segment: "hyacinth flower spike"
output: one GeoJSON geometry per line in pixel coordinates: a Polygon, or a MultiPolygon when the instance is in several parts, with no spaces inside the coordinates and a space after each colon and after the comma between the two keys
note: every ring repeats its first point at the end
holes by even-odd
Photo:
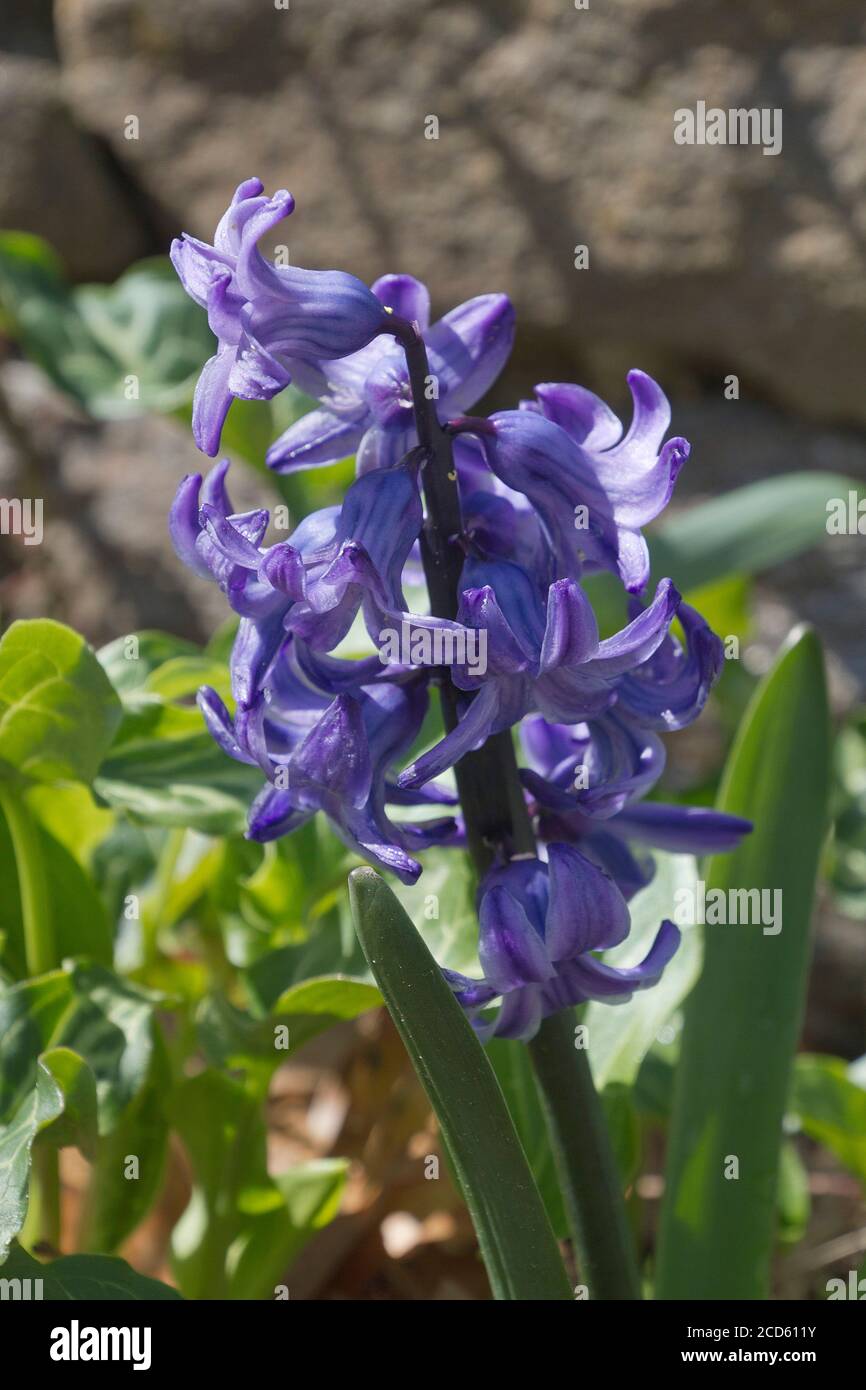
{"type": "Polygon", "coordinates": [[[658,981],[680,938],[666,919],[642,962],[615,969],[597,955],[628,938],[630,900],[653,872],[645,846],[713,854],[738,844],[749,823],[702,807],[670,807],[649,799],[665,765],[661,736],[682,729],[699,715],[722,668],[722,645],[664,577],[646,601],[633,598],[623,630],[602,639],[581,577],[607,569],[633,597],[646,592],[651,572],[643,528],[666,507],[690,446],[669,434],[670,410],[661,388],[641,371],[628,374],[634,412],[627,431],[600,398],[574,384],[543,382],[519,408],[481,419],[465,415],[499,375],[514,339],[514,313],[505,295],[479,295],[431,323],[428,291],[409,275],[385,275],[369,289],[348,274],[271,265],[257,243],[293,211],[289,193],[266,197],[257,179],[241,184],[210,245],[187,236],[174,244],[172,257],[187,291],[206,311],[219,344],[195,392],[194,433],[201,449],[214,456],[232,398],[268,400],[292,381],[318,402],[269,449],[267,463],[280,473],[324,465],[356,453],[358,478],[340,503],[312,513],[286,538],[267,544],[268,511],[235,512],[227,494],[224,464],[183,481],[170,516],[174,548],[197,575],[217,584],[240,621],[231,659],[233,712],[209,689],[198,694],[206,725],[226,755],[261,769],[264,785],[250,812],[249,837],[261,843],[289,833],[321,810],[350,849],[411,884],[431,846],[468,847],[479,875],[479,978],[446,973],[450,987],[480,1036],[527,1039],[546,1104],[581,1256],[592,1266],[594,1297],[639,1297],[639,1282],[619,1182],[586,1057],[574,1048],[567,1009],[591,999],[618,1003],[658,981]],[[418,756],[414,753],[433,686],[440,693],[445,735],[418,756]],[[337,650],[361,614],[372,654],[348,661],[337,650]],[[405,592],[423,573],[429,602],[410,612],[405,592]],[[431,780],[453,768],[459,800],[454,797],[431,780]],[[435,818],[403,821],[392,810],[414,806],[435,818]],[[519,770],[512,734],[521,729],[527,765],[519,770]],[[410,637],[395,648],[395,629],[410,637]]]}

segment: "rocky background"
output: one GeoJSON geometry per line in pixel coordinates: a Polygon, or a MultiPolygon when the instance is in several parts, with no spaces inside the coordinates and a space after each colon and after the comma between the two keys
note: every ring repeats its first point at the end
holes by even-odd
{"type": "MultiPolygon", "coordinates": [[[[660,378],[673,401],[675,430],[691,439],[694,451],[678,486],[677,505],[792,469],[829,469],[866,480],[866,11],[851,0],[590,0],[583,10],[569,0],[59,0],[4,0],[0,27],[0,227],[38,232],[58,249],[75,280],[110,281],[139,257],[163,252],[181,229],[208,239],[237,182],[252,174],[294,192],[298,208],[284,232],[294,263],[347,268],[369,280],[388,270],[408,270],[428,281],[438,311],[481,291],[507,290],[519,310],[518,346],[492,404],[509,404],[535,380],[578,379],[625,409],[624,372],[636,364],[660,378]],[[782,108],[784,148],[773,158],[757,147],[677,146],[674,111],[702,100],[708,105],[782,108]],[[725,399],[725,378],[739,377],[739,400],[725,399]],[[588,268],[575,268],[575,248],[587,247],[588,268]]],[[[0,351],[0,486],[31,464],[52,480],[52,522],[45,545],[23,553],[15,539],[0,539],[0,605],[3,619],[49,612],[78,626],[96,643],[137,626],[160,626],[203,639],[223,615],[222,601],[179,568],[165,542],[165,515],[178,478],[200,461],[188,434],[169,419],[97,425],[80,415],[31,365],[0,351]]],[[[864,538],[834,537],[803,559],[770,572],[759,585],[758,633],[749,658],[759,665],[798,616],[816,621],[827,638],[837,714],[861,700],[866,682],[864,538]]],[[[864,928],[824,906],[821,916],[806,1044],[852,1057],[863,1050],[864,928]]],[[[264,484],[242,469],[241,505],[265,496],[264,484]]],[[[824,1235],[847,1228],[833,1209],[824,1235]]]]}
{"type": "MultiPolygon", "coordinates": [[[[287,227],[292,261],[319,266],[340,265],[370,280],[387,269],[408,269],[428,281],[440,310],[483,290],[506,290],[518,306],[520,329],[513,367],[497,391],[503,403],[542,378],[579,379],[622,406],[625,370],[636,364],[659,376],[675,403],[675,427],[694,443],[679,499],[792,468],[827,467],[866,477],[866,142],[866,17],[854,0],[739,0],[590,0],[585,10],[565,0],[366,0],[5,0],[0,34],[0,226],[37,231],[59,248],[74,278],[109,280],[140,256],[162,251],[181,228],[207,238],[237,181],[251,173],[296,193],[297,210],[287,227]],[[674,110],[702,100],[709,105],[781,107],[784,149],[774,158],[754,146],[683,146],[673,143],[674,110]],[[724,380],[732,372],[740,381],[740,400],[725,400],[724,380]],[[588,268],[574,268],[577,246],[587,247],[588,268]]],[[[174,480],[192,447],[154,423],[95,430],[57,415],[21,369],[12,385],[51,454],[70,455],[61,475],[73,491],[83,470],[95,488],[110,476],[127,500],[111,521],[116,540],[152,555],[174,480]]],[[[866,681],[866,656],[858,640],[866,598],[858,544],[840,538],[771,585],[797,613],[824,623],[853,693],[866,681]]],[[[84,595],[78,619],[102,636],[101,618],[84,595]]],[[[160,585],[142,600],[147,621],[160,617],[160,585]]],[[[28,606],[34,578],[6,602],[28,606]]]]}

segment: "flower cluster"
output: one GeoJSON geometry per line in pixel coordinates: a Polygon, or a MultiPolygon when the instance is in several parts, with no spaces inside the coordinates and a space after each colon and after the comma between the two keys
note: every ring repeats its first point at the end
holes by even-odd
{"type": "Polygon", "coordinates": [[[542,383],[519,408],[476,419],[465,415],[500,373],[514,338],[514,310],[502,294],[473,298],[430,326],[428,291],[408,275],[383,276],[370,290],[348,275],[272,266],[257,252],[257,239],[293,209],[288,193],[265,198],[258,180],[242,183],[210,246],[187,237],[174,245],[173,259],[187,291],[207,308],[220,347],[203,372],[196,398],[194,431],[202,451],[214,455],[232,396],[267,400],[292,379],[319,404],[272,444],[266,462],[280,472],[323,465],[355,453],[358,475],[341,504],[313,512],[285,539],[266,545],[267,511],[235,512],[227,494],[225,462],[181,482],[170,519],[176,553],[198,574],[217,583],[240,620],[231,661],[233,716],[212,689],[200,692],[200,709],[215,740],[229,756],[261,768],[264,787],[251,808],[248,835],[261,842],[289,833],[321,809],[347,845],[409,884],[418,877],[424,848],[466,844],[460,806],[435,780],[495,734],[519,725],[525,762],[520,774],[540,846],[537,857],[513,856],[504,844],[479,889],[481,981],[449,974],[456,995],[483,1036],[530,1037],[548,1013],[588,999],[619,1000],[656,981],[678,943],[677,929],[665,921],[643,963],[615,970],[593,955],[624,940],[629,928],[628,900],[652,875],[641,845],[700,853],[731,848],[749,826],[713,811],[644,801],[665,765],[661,733],[682,728],[698,716],[722,665],[721,642],[666,578],[644,602],[651,567],[642,528],[665,507],[689,449],[683,438],[668,439],[670,408],[658,385],[639,370],[628,374],[634,413],[627,432],[600,398],[576,385],[542,383]],[[402,586],[421,582],[425,454],[405,354],[390,330],[396,320],[413,323],[426,348],[438,419],[451,432],[462,534],[445,538],[462,556],[455,617],[410,611],[402,586]],[[630,598],[626,626],[603,639],[582,580],[600,570],[615,574],[630,598]],[[458,719],[439,741],[412,758],[434,684],[453,682],[458,719]],[[371,655],[347,660],[335,650],[358,621],[366,627],[371,655]]]}

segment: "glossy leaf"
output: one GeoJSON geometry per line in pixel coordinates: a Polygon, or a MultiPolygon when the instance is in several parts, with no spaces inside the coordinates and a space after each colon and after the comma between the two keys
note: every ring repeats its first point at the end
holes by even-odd
{"type": "Polygon", "coordinates": [[[13,776],[44,782],[91,782],[121,718],[121,705],[95,655],[81,636],[66,626],[45,618],[13,622],[0,641],[0,775],[13,776]]]}
{"type": "Polygon", "coordinates": [[[356,928],[372,971],[438,1119],[445,1144],[475,1226],[494,1296],[499,1299],[557,1299],[570,1297],[570,1289],[549,1222],[490,1063],[436,963],[399,901],[377,874],[367,868],[355,870],[349,878],[350,896],[356,928]]]}
{"type": "Polygon", "coordinates": [[[819,471],[803,471],[753,482],[691,508],[661,525],[649,540],[653,575],[670,576],[681,590],[690,590],[734,574],[753,574],[762,572],[820,543],[827,535],[827,504],[830,499],[844,498],[859,485],[845,476],[819,471]]]}
{"type": "MultiPolygon", "coordinates": [[[[628,1002],[614,1007],[607,1003],[591,1002],[584,1015],[589,1060],[598,1090],[616,1082],[632,1084],[649,1049],[694,984],[700,971],[702,952],[702,928],[683,925],[680,946],[658,982],[652,989],[636,992],[628,1002]]],[[[693,892],[697,877],[697,864],[692,856],[667,854],[657,851],[654,855],[656,867],[653,881],[630,902],[632,928],[626,942],[603,955],[605,962],[618,967],[634,964],[645,956],[664,918],[673,918],[677,892],[693,892]]]]}
{"type": "Polygon", "coordinates": [[[45,1066],[37,1061],[33,1085],[20,1102],[0,1123],[0,1261],[4,1256],[10,1242],[22,1227],[28,1206],[28,1186],[32,1147],[38,1133],[57,1119],[63,1112],[63,1096],[60,1086],[45,1066]]]}
{"type": "Polygon", "coordinates": [[[812,900],[820,852],[826,828],[830,746],[826,684],[820,644],[811,631],[795,635],[759,687],[730,756],[719,795],[720,809],[752,819],[756,828],[732,854],[714,857],[707,870],[707,890],[781,890],[783,909],[781,932],[765,931],[764,925],[707,925],[703,973],[687,1004],[670,1139],[658,1265],[658,1296],[665,1298],[763,1298],[768,1292],[783,1117],[804,1000],[812,900]]]}
{"type": "Polygon", "coordinates": [[[16,1244],[0,1269],[0,1277],[5,1279],[42,1280],[41,1297],[47,1301],[136,1301],[179,1300],[181,1295],[167,1284],[140,1275],[121,1259],[103,1255],[87,1254],[64,1256],[49,1263],[41,1263],[16,1244]]]}

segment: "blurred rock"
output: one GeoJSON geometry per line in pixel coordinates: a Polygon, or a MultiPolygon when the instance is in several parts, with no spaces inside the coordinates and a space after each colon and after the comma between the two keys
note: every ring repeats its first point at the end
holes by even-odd
{"type": "Polygon", "coordinates": [[[666,375],[679,370],[714,380],[734,371],[757,393],[817,418],[866,423],[861,365],[866,349],[866,158],[861,136],[866,110],[866,20],[857,0],[740,0],[611,0],[582,11],[559,0],[485,0],[481,3],[323,0],[281,8],[270,0],[57,0],[56,22],[67,92],[79,119],[110,142],[116,156],[171,221],[208,236],[237,181],[251,173],[295,191],[299,209],[283,235],[296,262],[343,265],[367,277],[407,268],[430,281],[440,307],[483,290],[507,289],[520,308],[524,352],[541,373],[555,352],[605,389],[635,362],[666,375]],[[675,145],[674,112],[700,100],[711,106],[782,108],[783,150],[773,158],[756,146],[675,145]],[[575,246],[589,247],[589,270],[574,269],[575,246]],[[128,116],[138,116],[138,138],[129,138],[128,116]]]}
{"type": "MultiPolygon", "coordinates": [[[[121,181],[112,171],[110,161],[91,136],[77,127],[60,93],[60,69],[48,58],[14,56],[0,51],[0,228],[34,232],[48,239],[59,250],[70,273],[77,279],[105,279],[115,277],[126,265],[152,248],[147,230],[123,195],[121,181]]],[[[38,28],[20,34],[22,46],[38,46],[38,28]]]]}

